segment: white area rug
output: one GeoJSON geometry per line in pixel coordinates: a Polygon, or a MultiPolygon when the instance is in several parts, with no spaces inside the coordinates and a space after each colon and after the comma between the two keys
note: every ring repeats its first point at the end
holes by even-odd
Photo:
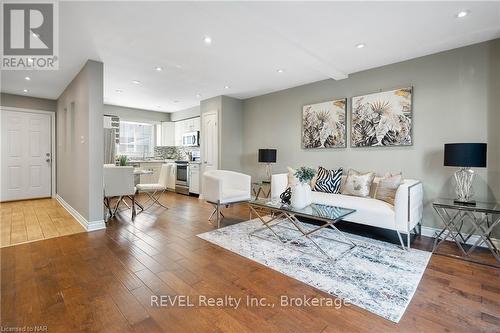
{"type": "MultiPolygon", "coordinates": [[[[248,235],[253,231],[263,226],[259,219],[248,221],[198,235],[201,238],[280,272],[288,276],[333,295],[347,300],[351,303],[394,322],[399,322],[414,294],[432,253],[414,249],[406,251],[393,244],[351,234],[345,234],[358,246],[334,262],[322,255],[309,241],[305,240],[296,245],[280,243],[268,229],[258,232],[258,237],[248,235]]],[[[322,229],[314,239],[330,256],[335,258],[349,247],[331,239],[343,240],[338,233],[331,229],[322,229]]],[[[299,235],[289,222],[283,222],[275,227],[279,235],[287,239],[294,239],[299,235]]],[[[316,227],[302,222],[302,227],[308,229],[316,227]]]]}

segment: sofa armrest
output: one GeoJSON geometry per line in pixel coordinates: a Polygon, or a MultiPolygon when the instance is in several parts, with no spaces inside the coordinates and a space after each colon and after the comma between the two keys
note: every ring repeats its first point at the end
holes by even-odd
{"type": "Polygon", "coordinates": [[[423,212],[423,187],[421,182],[417,180],[407,179],[401,184],[396,193],[394,209],[395,209],[395,217],[397,226],[400,231],[409,232],[422,220],[423,212]]]}
{"type": "Polygon", "coordinates": [[[284,173],[280,174],[276,174],[272,175],[271,180],[271,199],[275,199],[279,198],[282,193],[286,190],[288,183],[288,175],[287,173],[284,173]]]}
{"type": "Polygon", "coordinates": [[[205,173],[203,176],[203,199],[210,202],[216,203],[221,200],[222,190],[222,179],[216,177],[205,173]]]}

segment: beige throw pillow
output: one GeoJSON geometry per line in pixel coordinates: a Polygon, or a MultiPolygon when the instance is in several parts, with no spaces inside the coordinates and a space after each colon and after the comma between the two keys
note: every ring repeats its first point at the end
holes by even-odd
{"type": "Polygon", "coordinates": [[[348,173],[346,181],[342,191],[342,194],[357,196],[362,197],[368,197],[370,193],[370,188],[375,176],[373,172],[364,173],[364,174],[352,169],[350,169],[348,173]]]}
{"type": "Polygon", "coordinates": [[[388,173],[384,177],[380,179],[375,193],[374,198],[388,203],[394,205],[396,193],[398,188],[403,182],[402,173],[397,174],[393,174],[388,173]]]}
{"type": "Polygon", "coordinates": [[[299,181],[297,177],[295,176],[296,170],[290,167],[287,167],[288,173],[287,178],[288,176],[288,183],[287,187],[294,187],[297,183],[298,185],[299,181]]]}

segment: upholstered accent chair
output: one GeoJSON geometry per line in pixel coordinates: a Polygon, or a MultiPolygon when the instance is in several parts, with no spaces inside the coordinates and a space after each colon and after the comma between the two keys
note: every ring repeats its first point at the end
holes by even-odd
{"type": "Polygon", "coordinates": [[[203,177],[202,192],[203,197],[206,201],[214,206],[214,210],[209,219],[210,223],[215,215],[217,224],[217,228],[220,228],[220,221],[224,216],[221,211],[222,206],[228,207],[230,205],[246,202],[251,200],[251,177],[245,174],[227,170],[212,170],[204,172],[203,177]]]}
{"type": "Polygon", "coordinates": [[[136,190],[134,186],[134,176],[133,172],[134,168],[131,166],[117,166],[110,164],[105,164],[103,170],[104,198],[104,203],[109,213],[109,218],[115,215],[121,203],[125,204],[129,208],[130,208],[124,199],[127,198],[131,201],[132,215],[132,219],[135,219],[136,213],[136,209],[135,194],[136,190]],[[118,196],[118,199],[113,210],[111,206],[111,199],[118,196]]]}

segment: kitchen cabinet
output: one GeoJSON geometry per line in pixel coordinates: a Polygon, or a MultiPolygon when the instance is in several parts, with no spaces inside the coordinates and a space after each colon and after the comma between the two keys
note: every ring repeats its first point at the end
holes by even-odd
{"type": "Polygon", "coordinates": [[[164,146],[172,146],[176,145],[175,138],[175,123],[173,122],[162,122],[161,125],[161,133],[162,131],[161,140],[161,145],[164,146]]]}
{"type": "Polygon", "coordinates": [[[189,168],[189,178],[190,176],[189,191],[190,193],[199,194],[199,190],[200,186],[199,187],[200,181],[200,164],[190,163],[189,168]]]}
{"type": "Polygon", "coordinates": [[[144,174],[140,175],[140,182],[141,184],[145,184],[158,183],[159,179],[159,174],[163,163],[159,162],[140,162],[140,167],[141,169],[150,170],[154,173],[150,174],[144,174]]]}
{"type": "Polygon", "coordinates": [[[200,131],[201,127],[201,122],[200,117],[194,117],[196,118],[192,118],[179,121],[175,122],[174,129],[175,134],[174,137],[174,141],[176,146],[181,146],[182,144],[182,135],[189,132],[200,131]]]}

